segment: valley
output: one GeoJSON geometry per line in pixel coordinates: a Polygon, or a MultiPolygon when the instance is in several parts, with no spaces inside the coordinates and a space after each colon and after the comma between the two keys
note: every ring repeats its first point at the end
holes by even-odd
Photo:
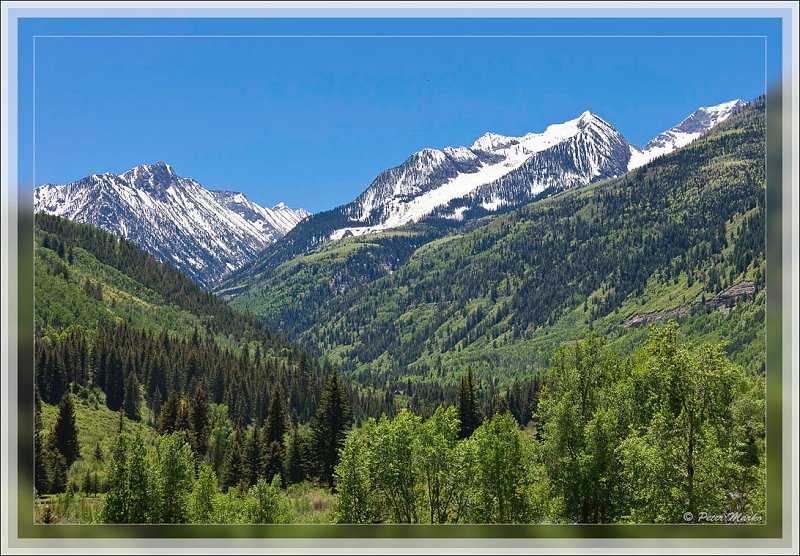
{"type": "Polygon", "coordinates": [[[38,188],[35,240],[36,458],[37,521],[51,523],[680,523],[689,499],[693,509],[764,511],[764,478],[765,144],[764,98],[745,104],[737,101],[698,111],[639,150],[592,112],[516,139],[488,133],[469,148],[425,150],[380,175],[354,203],[310,216],[281,205],[266,210],[237,193],[207,190],[161,163],[117,175],[97,175],[70,185],[38,188]]]}

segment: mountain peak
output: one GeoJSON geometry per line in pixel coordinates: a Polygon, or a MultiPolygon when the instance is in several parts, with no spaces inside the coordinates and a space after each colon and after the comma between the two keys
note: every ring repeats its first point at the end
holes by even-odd
{"type": "Polygon", "coordinates": [[[147,190],[152,190],[165,187],[172,183],[174,179],[178,177],[173,168],[168,164],[162,161],[151,164],[143,164],[135,167],[119,176],[124,180],[129,182],[135,187],[147,190]]]}
{"type": "Polygon", "coordinates": [[[67,185],[50,185],[37,188],[34,194],[35,210],[94,225],[131,240],[160,259],[168,261],[207,288],[224,274],[247,263],[262,249],[284,235],[309,214],[305,211],[294,211],[287,207],[280,211],[273,211],[250,201],[241,193],[233,191],[210,191],[193,180],[177,176],[170,164],[159,162],[139,165],[121,175],[111,174],[94,175],[67,185]]]}
{"type": "Polygon", "coordinates": [[[153,173],[158,173],[163,172],[168,174],[172,176],[176,176],[174,169],[167,163],[163,161],[158,161],[151,164],[143,164],[136,167],[131,170],[139,169],[153,173]]]}
{"type": "Polygon", "coordinates": [[[736,111],[747,103],[740,99],[736,99],[715,105],[699,108],[675,126],[660,134],[645,145],[641,150],[635,149],[629,162],[629,170],[638,167],[661,155],[666,154],[686,145],[697,139],[709,130],[729,117],[736,111]]]}
{"type": "Polygon", "coordinates": [[[746,104],[747,103],[740,99],[736,99],[716,105],[701,107],[697,110],[709,113],[723,113],[730,112],[746,104]]]}

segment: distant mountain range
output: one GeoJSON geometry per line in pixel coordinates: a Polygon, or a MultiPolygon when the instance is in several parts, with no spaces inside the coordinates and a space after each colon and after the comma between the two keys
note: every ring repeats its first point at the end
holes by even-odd
{"type": "MultiPolygon", "coordinates": [[[[606,124],[590,113],[538,137],[517,138],[531,150],[568,133],[568,138],[531,156],[507,176],[536,160],[543,163],[561,156],[562,180],[546,185],[529,178],[529,187],[571,188],[556,195],[450,229],[433,220],[327,242],[293,256],[288,250],[302,230],[319,218],[315,214],[259,256],[258,262],[232,274],[216,288],[233,306],[261,317],[266,323],[376,390],[411,379],[415,393],[449,375],[452,381],[468,367],[487,380],[531,376],[548,366],[555,347],[596,332],[625,351],[646,335],[641,325],[675,318],[691,341],[725,338],[731,359],[756,373],[763,369],[765,134],[765,102],[761,96],[693,142],[662,156],[657,155],[688,141],[729,111],[705,108],[639,151],[622,152],[630,146],[606,124]],[[657,158],[629,172],[645,155],[657,158]],[[576,176],[596,182],[579,188],[576,176]],[[601,177],[618,171],[625,175],[600,181],[601,177]]],[[[371,225],[376,228],[413,203],[375,203],[365,194],[352,208],[371,207],[362,214],[376,216],[371,225]]],[[[469,152],[512,152],[508,141],[487,136],[469,152]]],[[[530,165],[528,175],[547,176],[540,165],[530,165]]],[[[402,179],[402,170],[384,173],[402,179]]]]}
{"type": "MultiPolygon", "coordinates": [[[[356,201],[337,209],[349,224],[331,231],[328,239],[337,239],[347,235],[359,235],[396,227],[432,216],[462,221],[469,212],[492,212],[502,207],[520,206],[541,195],[620,175],[687,144],[696,139],[744,105],[743,101],[735,100],[715,106],[700,108],[676,126],[660,134],[641,149],[629,143],[621,133],[596,114],[586,111],[576,119],[549,126],[543,133],[529,133],[520,137],[509,137],[487,132],[469,147],[447,147],[443,150],[425,149],[410,156],[402,165],[382,172],[356,201]]],[[[303,225],[307,228],[324,217],[320,215],[303,225]]]]}
{"type": "Polygon", "coordinates": [[[162,259],[172,263],[208,289],[219,283],[223,277],[258,272],[331,240],[379,232],[416,222],[434,220],[454,225],[501,210],[512,209],[553,193],[623,174],[695,140],[746,104],[739,99],[714,106],[701,108],[672,128],[660,134],[641,149],[628,142],[613,126],[589,110],[565,123],[550,125],[545,131],[514,138],[487,132],[469,147],[420,150],[396,167],[381,172],[367,189],[351,203],[309,217],[308,211],[291,209],[282,203],[270,209],[259,206],[240,193],[208,190],[192,179],[179,177],[166,162],[139,166],[121,175],[109,173],[93,175],[68,185],[47,184],[35,189],[35,210],[94,225],[128,239],[162,259]]]}
{"type": "Polygon", "coordinates": [[[178,176],[171,166],[161,161],[151,165],[142,165],[120,175],[109,173],[92,175],[67,185],[48,184],[35,189],[34,210],[60,216],[74,221],[91,224],[130,240],[164,261],[170,262],[204,287],[209,288],[223,275],[242,266],[268,245],[282,237],[310,213],[302,209],[294,210],[281,203],[270,209],[254,203],[238,192],[208,190],[192,179],[178,176]]]}
{"type": "Polygon", "coordinates": [[[307,252],[328,241],[374,233],[416,222],[437,222],[447,225],[456,225],[503,210],[509,210],[566,189],[621,175],[688,144],[742,108],[746,103],[738,99],[714,106],[701,107],[674,127],[662,133],[640,149],[633,145],[609,123],[590,111],[583,112],[577,119],[549,126],[544,132],[512,137],[486,133],[469,147],[426,149],[413,154],[398,166],[381,172],[367,189],[351,203],[308,217],[281,241],[270,246],[254,260],[224,280],[227,288],[248,281],[299,254],[307,252]]]}

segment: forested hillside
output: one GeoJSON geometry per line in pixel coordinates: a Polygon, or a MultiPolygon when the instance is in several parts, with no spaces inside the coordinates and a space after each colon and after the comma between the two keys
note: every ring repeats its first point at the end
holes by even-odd
{"type": "Polygon", "coordinates": [[[420,394],[409,402],[423,407],[431,396],[454,396],[456,375],[470,365],[487,388],[507,389],[512,377],[533,376],[545,367],[554,347],[597,330],[626,352],[644,336],[643,323],[672,317],[681,322],[690,340],[728,338],[727,352],[737,362],[756,371],[763,367],[764,247],[764,101],[759,98],[698,141],[623,176],[536,202],[522,209],[489,219],[472,231],[451,234],[416,247],[394,239],[408,233],[419,243],[424,238],[412,229],[381,236],[344,239],[279,265],[233,300],[234,305],[266,316],[268,321],[319,354],[323,353],[366,384],[409,386],[420,394]]]}
{"type": "Polygon", "coordinates": [[[764,520],[764,104],[758,99],[700,140],[621,177],[558,195],[453,231],[431,222],[332,243],[281,263],[232,290],[236,309],[132,244],[93,227],[39,214],[35,221],[35,481],[38,522],[169,523],[677,523],[687,511],[740,512],[756,521],[764,520]]]}
{"type": "MultiPolygon", "coordinates": [[[[338,372],[275,334],[256,317],[239,312],[204,290],[170,265],[160,263],[133,244],[93,227],[39,213],[36,217],[35,243],[35,364],[37,405],[42,418],[37,420],[37,489],[41,492],[61,491],[69,484],[83,483],[91,461],[107,462],[112,439],[121,430],[138,430],[149,439],[178,430],[188,431],[194,453],[213,460],[219,473],[229,443],[235,439],[227,432],[252,426],[265,427],[272,419],[273,436],[258,454],[282,472],[290,445],[284,433],[294,430],[297,449],[300,434],[305,445],[332,376],[338,372]],[[66,422],[56,415],[72,415],[66,422]]],[[[384,396],[340,381],[336,382],[358,420],[390,409],[384,396]]],[[[303,461],[309,459],[312,470],[319,464],[311,448],[303,447],[303,461]]],[[[110,470],[104,462],[93,472],[102,479],[110,470]]]]}

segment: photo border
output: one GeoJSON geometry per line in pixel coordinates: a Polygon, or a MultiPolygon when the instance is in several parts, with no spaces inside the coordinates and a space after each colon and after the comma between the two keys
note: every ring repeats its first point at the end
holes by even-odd
{"type": "MultiPolygon", "coordinates": [[[[458,540],[469,539],[537,541],[590,539],[623,541],[657,541],[653,546],[665,547],[665,541],[708,539],[734,541],[734,546],[745,549],[751,539],[786,539],[793,510],[786,511],[784,494],[794,483],[791,465],[786,465],[784,447],[792,446],[792,426],[785,426],[786,408],[798,408],[791,400],[796,387],[789,372],[797,351],[792,352],[792,317],[797,308],[796,293],[783,286],[797,281],[792,272],[793,243],[784,236],[798,216],[783,201],[796,199],[796,130],[786,124],[797,109],[797,89],[787,80],[768,92],[767,165],[767,383],[767,523],[729,526],[709,525],[517,525],[338,525],[33,525],[32,475],[32,429],[21,417],[32,415],[33,373],[22,371],[33,367],[32,195],[33,182],[27,187],[16,177],[18,156],[14,142],[22,127],[16,117],[19,67],[14,67],[19,19],[30,17],[29,6],[2,13],[7,26],[9,65],[4,66],[4,82],[10,85],[4,101],[4,147],[4,232],[5,242],[16,236],[16,254],[3,249],[3,267],[9,269],[17,268],[17,295],[12,297],[13,284],[4,283],[4,307],[17,312],[16,336],[8,326],[2,351],[11,358],[2,389],[6,392],[17,392],[16,407],[6,403],[4,423],[16,423],[3,438],[5,453],[18,473],[16,493],[9,489],[13,482],[3,483],[9,509],[17,506],[17,515],[9,515],[8,532],[20,535],[15,541],[64,539],[123,540],[129,544],[134,539],[207,539],[199,546],[210,547],[208,540],[239,539],[296,539],[338,540],[355,537],[366,540],[403,538],[412,541],[443,539],[458,540]]],[[[790,57],[787,41],[796,39],[796,13],[787,8],[787,3],[776,3],[774,16],[783,20],[781,43],[784,69],[796,66],[797,60],[790,57]]],[[[197,17],[200,10],[168,8],[174,17],[197,17]]],[[[527,17],[555,17],[533,8],[514,8],[515,13],[523,10],[527,17]]],[[[49,13],[63,18],[68,9],[35,9],[36,17],[49,13]]],[[[285,17],[274,10],[259,9],[261,17],[285,17]]],[[[535,546],[565,546],[561,544],[539,543],[535,546]]],[[[675,9],[680,12],[697,14],[697,10],[675,9]]],[[[454,11],[438,7],[451,18],[454,11]]],[[[19,541],[17,547],[38,545],[19,541]]],[[[756,7],[760,17],[768,10],[756,7]]],[[[232,8],[238,18],[243,9],[232,8]]],[[[136,9],[137,13],[155,11],[151,9],[136,9]]],[[[331,11],[320,9],[312,17],[331,11]]],[[[219,10],[214,14],[199,17],[219,17],[219,10]]],[[[504,16],[512,12],[498,8],[504,16]]],[[[629,17],[616,12],[613,17],[629,17]]],[[[756,17],[753,10],[746,17],[756,17]]],[[[487,15],[485,7],[479,17],[487,15]]]]}

